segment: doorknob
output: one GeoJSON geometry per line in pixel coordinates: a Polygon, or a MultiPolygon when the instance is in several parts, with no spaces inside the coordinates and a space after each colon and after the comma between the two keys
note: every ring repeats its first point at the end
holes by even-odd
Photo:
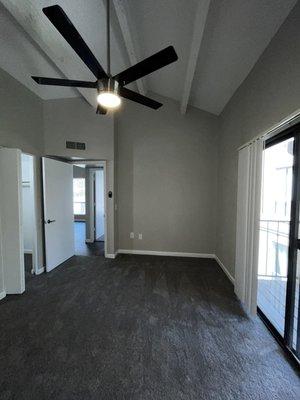
{"type": "Polygon", "coordinates": [[[51,220],[49,219],[45,222],[49,224],[55,222],[55,220],[51,220]]]}

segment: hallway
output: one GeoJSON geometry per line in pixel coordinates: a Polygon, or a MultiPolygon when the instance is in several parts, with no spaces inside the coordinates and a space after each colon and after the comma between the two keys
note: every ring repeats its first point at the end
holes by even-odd
{"type": "Polygon", "coordinates": [[[74,223],[74,235],[75,251],[75,255],[86,256],[104,256],[104,241],[97,241],[93,243],[87,243],[85,242],[86,234],[86,223],[81,221],[77,221],[75,222],[74,223]]]}

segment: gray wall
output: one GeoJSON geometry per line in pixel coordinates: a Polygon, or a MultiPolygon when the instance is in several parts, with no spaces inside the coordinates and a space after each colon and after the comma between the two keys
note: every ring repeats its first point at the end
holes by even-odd
{"type": "Polygon", "coordinates": [[[130,102],[126,103],[115,119],[96,115],[93,109],[80,98],[53,100],[42,103],[35,95],[3,71],[0,71],[0,108],[1,112],[0,145],[20,148],[24,151],[37,155],[45,154],[108,160],[108,189],[114,192],[113,200],[109,201],[108,211],[115,229],[109,228],[111,247],[108,251],[112,253],[118,248],[164,251],[216,253],[230,272],[234,272],[236,207],[237,147],[300,107],[300,34],[299,30],[300,6],[299,1],[295,8],[281,28],[247,78],[235,94],[219,118],[191,107],[183,117],[178,110],[178,103],[158,97],[164,104],[163,108],[155,112],[130,102]],[[65,140],[85,141],[88,149],[84,152],[65,149],[65,140]],[[137,237],[133,240],[129,239],[129,232],[134,232],[137,237]],[[116,195],[118,195],[118,211],[115,210],[116,195]],[[138,232],[143,234],[143,240],[137,240],[138,232]],[[118,176],[118,186],[114,185],[118,176]]]}
{"type": "MultiPolygon", "coordinates": [[[[37,203],[38,209],[37,211],[40,222],[41,220],[41,178],[40,157],[43,153],[44,148],[43,129],[43,105],[42,100],[11,76],[0,68],[0,146],[20,149],[24,152],[29,153],[36,156],[36,163],[35,167],[37,178],[37,203]]],[[[42,224],[38,224],[38,262],[41,267],[43,264],[42,229],[42,224]]]]}
{"type": "Polygon", "coordinates": [[[107,242],[109,255],[115,253],[116,249],[114,241],[115,219],[115,185],[114,180],[115,176],[114,171],[114,124],[113,117],[109,115],[104,116],[96,114],[92,107],[81,98],[74,98],[70,99],[63,99],[44,101],[44,127],[45,151],[47,155],[52,155],[70,157],[79,157],[85,159],[107,160],[107,190],[113,192],[113,199],[107,198],[107,210],[109,223],[108,228],[107,242]],[[86,151],[66,149],[65,144],[66,140],[86,142],[86,151]]]}
{"type": "Polygon", "coordinates": [[[165,98],[154,96],[165,105],[157,112],[128,101],[124,106],[124,110],[117,115],[116,122],[118,150],[117,166],[118,180],[118,213],[119,249],[127,249],[184,252],[214,253],[215,249],[217,160],[217,117],[190,107],[186,115],[180,115],[178,103],[165,98]],[[135,240],[129,238],[130,232],[135,232],[135,240]],[[137,240],[138,233],[142,233],[143,239],[137,240]]]}
{"type": "Polygon", "coordinates": [[[235,251],[236,213],[237,176],[237,148],[241,145],[279,121],[300,107],[300,31],[299,27],[300,15],[300,2],[296,6],[271,42],[268,47],[247,78],[237,91],[221,115],[221,121],[219,145],[218,199],[217,228],[217,254],[230,272],[234,275],[235,251]]]}
{"type": "Polygon", "coordinates": [[[85,180],[86,176],[86,173],[85,168],[79,167],[75,165],[73,167],[73,178],[84,178],[85,180]]]}
{"type": "Polygon", "coordinates": [[[81,98],[72,98],[70,99],[61,99],[44,101],[44,126],[45,152],[49,155],[55,155],[71,157],[92,158],[106,160],[113,160],[114,153],[113,144],[114,146],[113,129],[113,118],[109,115],[104,116],[96,114],[94,109],[81,98]],[[66,140],[84,142],[86,143],[86,151],[66,149],[65,144],[66,140]]]}
{"type": "Polygon", "coordinates": [[[0,68],[0,110],[1,114],[0,133],[0,145],[13,148],[18,148],[25,152],[37,155],[41,155],[44,149],[43,140],[43,127],[42,100],[11,76],[0,68]]]}

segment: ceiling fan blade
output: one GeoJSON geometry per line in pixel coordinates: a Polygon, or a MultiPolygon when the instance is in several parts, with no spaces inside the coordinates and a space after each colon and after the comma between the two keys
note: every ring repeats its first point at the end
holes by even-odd
{"type": "Polygon", "coordinates": [[[169,46],[164,49],[147,58],[113,77],[123,86],[126,85],[163,67],[177,60],[178,57],[173,46],[169,46]]]}
{"type": "Polygon", "coordinates": [[[124,87],[119,87],[119,92],[120,96],[138,103],[151,108],[153,109],[157,109],[161,107],[163,103],[160,103],[152,99],[130,90],[124,87]]]}
{"type": "Polygon", "coordinates": [[[53,6],[43,8],[43,12],[51,22],[73,49],[92,72],[98,80],[108,76],[87,45],[62,8],[58,4],[53,6]]]}
{"type": "Polygon", "coordinates": [[[96,88],[97,86],[96,82],[91,82],[75,80],[62,79],[52,78],[40,77],[32,76],[32,79],[37,83],[43,85],[65,86],[70,87],[77,87],[92,88],[96,88]]]}
{"type": "Polygon", "coordinates": [[[97,114],[101,114],[105,115],[107,113],[107,109],[106,109],[98,104],[97,106],[96,113],[97,114]]]}

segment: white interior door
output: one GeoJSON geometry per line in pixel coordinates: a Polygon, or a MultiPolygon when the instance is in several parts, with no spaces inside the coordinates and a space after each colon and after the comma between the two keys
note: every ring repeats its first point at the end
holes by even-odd
{"type": "Polygon", "coordinates": [[[50,271],[75,254],[74,246],[73,213],[73,165],[47,158],[43,158],[43,181],[45,236],[46,266],[46,272],[50,271]]]}
{"type": "Polygon", "coordinates": [[[1,241],[3,272],[3,279],[0,278],[3,283],[6,294],[16,294],[23,293],[25,289],[24,258],[23,230],[22,223],[22,186],[21,163],[21,151],[17,149],[0,148],[0,197],[1,233],[1,241]]]}
{"type": "Polygon", "coordinates": [[[95,171],[95,232],[96,240],[104,240],[104,218],[105,214],[104,201],[104,173],[103,169],[98,169],[100,170],[95,171]]]}

